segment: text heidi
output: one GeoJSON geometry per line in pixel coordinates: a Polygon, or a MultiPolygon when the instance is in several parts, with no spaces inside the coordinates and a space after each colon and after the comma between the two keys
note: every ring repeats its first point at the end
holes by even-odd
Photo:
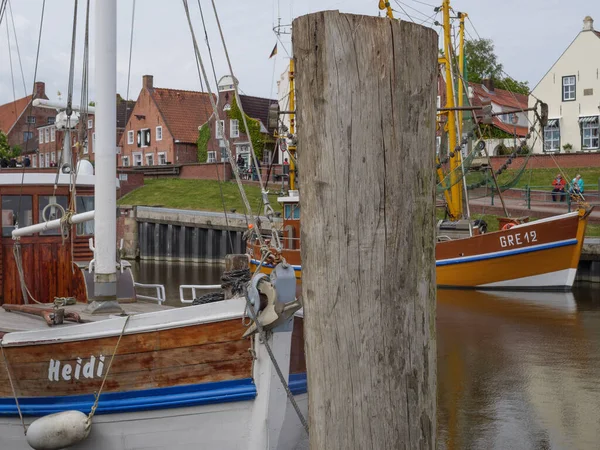
{"type": "Polygon", "coordinates": [[[81,358],[78,357],[75,364],[67,363],[61,363],[61,361],[51,359],[49,364],[48,373],[48,379],[51,381],[69,381],[72,379],[78,380],[81,378],[86,378],[91,379],[95,377],[101,377],[103,373],[105,356],[101,355],[97,358],[92,355],[89,360],[85,361],[81,358]]]}

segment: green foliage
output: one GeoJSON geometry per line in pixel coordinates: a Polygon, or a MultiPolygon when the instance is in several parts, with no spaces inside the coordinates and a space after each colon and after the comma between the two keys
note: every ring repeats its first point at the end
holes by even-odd
{"type": "Polygon", "coordinates": [[[18,157],[22,153],[21,147],[17,145],[11,148],[8,143],[8,139],[6,134],[0,131],[0,158],[4,158],[9,159],[18,157]]]}
{"type": "Polygon", "coordinates": [[[260,131],[260,122],[257,120],[250,117],[246,114],[244,114],[249,128],[249,133],[245,130],[241,111],[240,110],[235,97],[234,98],[231,107],[227,114],[229,118],[238,120],[239,127],[240,131],[250,136],[255,154],[259,161],[262,160],[263,152],[266,142],[264,134],[260,131]]]}
{"type": "Polygon", "coordinates": [[[570,153],[573,148],[572,144],[568,143],[567,143],[562,146],[564,151],[568,153],[569,151],[570,153]]]}
{"type": "MultiPolygon", "coordinates": [[[[244,204],[238,187],[235,182],[221,182],[214,180],[165,178],[163,179],[146,179],[143,186],[127,194],[117,202],[121,205],[134,205],[159,206],[168,208],[201,210],[223,212],[223,203],[221,197],[221,188],[227,210],[236,209],[238,213],[245,213],[244,204]]],[[[261,192],[259,186],[245,185],[244,189],[252,208],[261,204],[261,192]]],[[[270,194],[269,198],[272,204],[277,208],[277,194],[270,194]]],[[[255,214],[260,210],[256,209],[255,214]]]]}
{"type": "Polygon", "coordinates": [[[509,133],[494,126],[485,126],[482,131],[483,139],[509,139],[513,138],[513,135],[509,133]]]}
{"type": "Polygon", "coordinates": [[[96,102],[94,101],[90,101],[88,105],[89,106],[94,107],[96,106],[96,102]]]}
{"type": "Polygon", "coordinates": [[[481,83],[483,79],[492,79],[495,87],[513,92],[528,95],[530,90],[527,82],[519,82],[503,76],[503,65],[499,62],[495,53],[493,41],[489,39],[465,40],[465,50],[466,67],[469,81],[477,83],[481,83]]]}
{"type": "Polygon", "coordinates": [[[210,139],[211,134],[210,129],[207,122],[200,127],[197,143],[198,150],[197,153],[198,162],[203,163],[207,162],[208,154],[208,149],[207,151],[208,142],[210,139]]]}

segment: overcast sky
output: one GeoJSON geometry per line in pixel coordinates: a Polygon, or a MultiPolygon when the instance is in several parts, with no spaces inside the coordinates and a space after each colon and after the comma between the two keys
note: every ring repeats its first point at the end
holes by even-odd
{"type": "MultiPolygon", "coordinates": [[[[452,0],[454,11],[467,12],[474,26],[467,24],[468,36],[490,38],[494,41],[497,55],[510,76],[534,86],[561,54],[581,29],[583,18],[588,14],[599,20],[594,28],[600,28],[600,3],[588,0],[504,0],[452,0]]],[[[277,56],[269,60],[269,54],[277,41],[272,28],[280,15],[282,24],[289,24],[294,17],[319,10],[337,10],[356,14],[379,15],[378,0],[218,0],[217,4],[235,74],[239,80],[241,90],[248,95],[276,97],[276,81],[285,67],[286,50],[291,53],[290,35],[283,35],[277,56]]],[[[136,4],[129,98],[137,98],[141,85],[142,74],[153,74],[155,87],[200,90],[191,39],[182,3],[178,0],[137,0],[136,4]]],[[[46,82],[47,97],[55,100],[59,90],[64,101],[67,92],[74,0],[47,0],[44,21],[37,79],[46,82]]],[[[31,91],[42,0],[11,0],[14,20],[27,91],[31,91]]],[[[10,14],[8,10],[0,29],[0,104],[14,100],[6,25],[10,25],[10,37],[16,97],[23,97],[25,91],[19,65],[10,14]]],[[[133,0],[118,0],[118,93],[126,96],[130,36],[133,0]]],[[[403,19],[430,24],[436,0],[391,0],[392,6],[403,19]]],[[[228,72],[210,0],[201,0],[218,78],[228,72]]],[[[79,103],[83,40],[85,0],[80,0],[75,74],[74,103],[79,103]]],[[[209,65],[197,0],[189,0],[192,17],[203,55],[209,65]]],[[[90,78],[90,99],[94,99],[94,5],[102,0],[92,0],[90,78]]]]}

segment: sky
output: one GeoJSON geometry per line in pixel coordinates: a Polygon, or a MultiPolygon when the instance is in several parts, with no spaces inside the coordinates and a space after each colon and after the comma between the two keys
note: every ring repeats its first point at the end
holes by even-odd
{"type": "MultiPolygon", "coordinates": [[[[587,0],[502,0],[452,0],[451,4],[455,11],[467,12],[472,23],[467,22],[467,37],[493,39],[497,56],[508,74],[519,81],[528,81],[532,88],[549,69],[582,28],[583,19],[587,14],[597,19],[595,29],[600,29],[600,3],[587,0]]],[[[233,68],[242,92],[248,95],[277,98],[276,82],[286,66],[291,49],[290,34],[281,34],[277,56],[268,59],[277,39],[273,29],[280,17],[282,25],[289,25],[295,17],[322,10],[337,10],[341,12],[379,16],[378,0],[216,0],[216,4],[233,68]]],[[[201,90],[190,33],[182,2],[175,0],[136,0],[130,74],[128,69],[133,0],[117,0],[117,87],[120,94],[126,96],[129,82],[129,98],[135,99],[140,91],[142,75],[153,74],[155,87],[195,90],[201,90]]],[[[43,0],[11,0],[12,18],[9,9],[0,27],[0,105],[30,93],[35,70],[36,52],[43,0]],[[16,43],[18,45],[23,71],[21,75],[16,43]]],[[[46,5],[36,80],[46,82],[46,93],[49,98],[66,100],[68,85],[74,0],[47,0],[46,5]]],[[[441,29],[433,24],[433,18],[441,20],[441,13],[433,17],[436,0],[390,0],[396,17],[434,27],[439,33],[441,29]]],[[[218,78],[229,73],[210,0],[200,0],[218,78]]],[[[77,27],[74,93],[74,103],[78,104],[80,98],[86,0],[80,0],[77,27]]],[[[197,0],[189,0],[192,21],[205,64],[210,72],[210,64],[197,0]]],[[[103,0],[91,0],[89,98],[93,101],[95,80],[94,7],[103,0]]]]}

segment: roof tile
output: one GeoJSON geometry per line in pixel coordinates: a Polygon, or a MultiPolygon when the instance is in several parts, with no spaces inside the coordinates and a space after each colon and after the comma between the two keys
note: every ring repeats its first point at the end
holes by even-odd
{"type": "Polygon", "coordinates": [[[21,115],[25,109],[29,104],[31,99],[31,95],[27,96],[17,100],[0,106],[0,131],[1,131],[7,134],[21,115]]]}
{"type": "Polygon", "coordinates": [[[180,90],[161,88],[152,88],[151,94],[163,116],[168,128],[174,139],[186,143],[195,143],[198,138],[198,128],[208,121],[212,113],[212,109],[209,94],[201,92],[180,90]]]}

